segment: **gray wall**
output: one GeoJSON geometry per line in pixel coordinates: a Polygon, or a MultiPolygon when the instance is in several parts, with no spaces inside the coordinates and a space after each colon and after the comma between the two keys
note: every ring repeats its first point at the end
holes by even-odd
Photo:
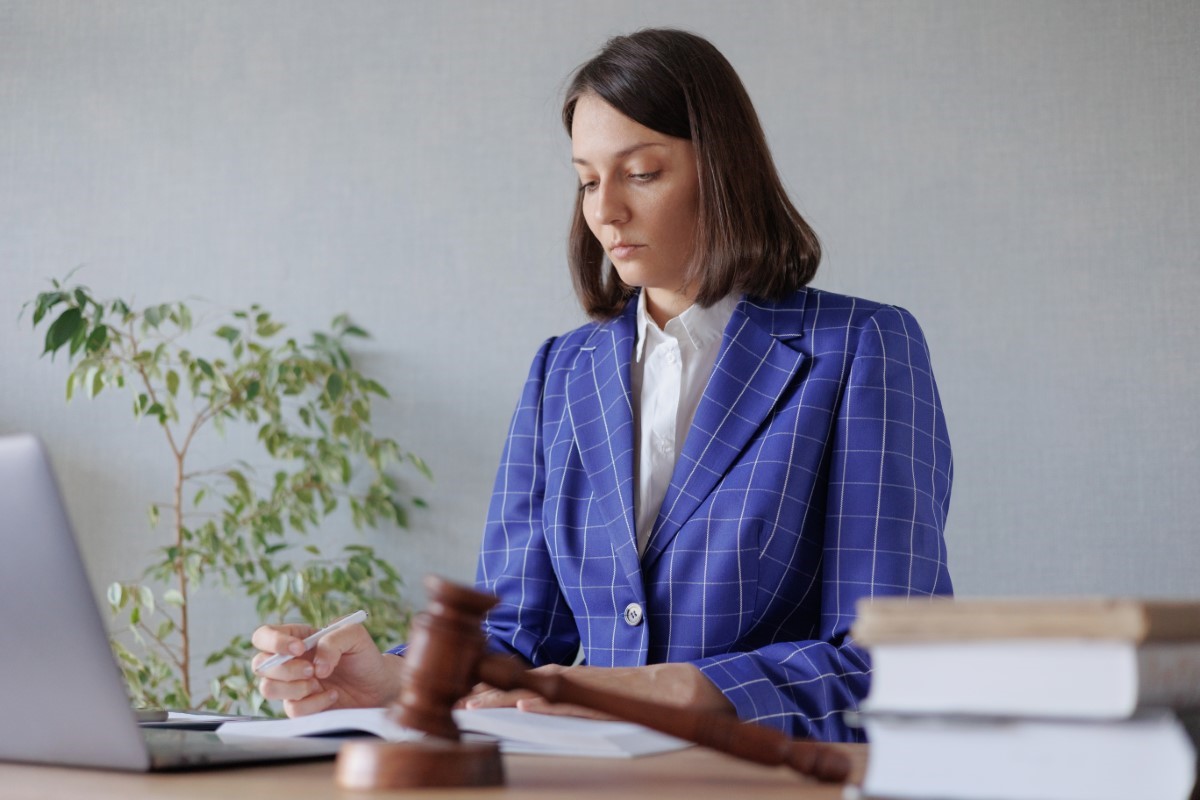
{"type": "MultiPolygon", "coordinates": [[[[74,266],[96,291],[154,301],[196,296],[217,309],[260,301],[302,332],[345,309],[377,336],[360,354],[396,394],[379,419],[381,429],[425,456],[438,476],[412,529],[380,540],[411,581],[427,570],[468,578],[506,423],[533,352],[543,338],[581,322],[563,264],[563,238],[575,178],[556,115],[564,78],[610,34],[667,23],[709,35],[739,70],[759,108],[784,179],[828,248],[817,286],[905,305],[922,321],[931,345],[956,454],[957,475],[948,533],[952,570],[961,594],[1084,592],[1199,595],[1195,499],[1200,486],[1196,297],[1200,292],[1200,7],[1194,2],[657,3],[463,2],[0,2],[0,432],[36,430],[52,449],[96,584],[134,575],[155,540],[146,529],[144,504],[169,492],[166,452],[153,425],[132,423],[124,395],[63,403],[64,361],[38,360],[38,338],[17,315],[22,303],[74,266]]],[[[214,641],[230,631],[219,601],[199,616],[214,641]]]]}

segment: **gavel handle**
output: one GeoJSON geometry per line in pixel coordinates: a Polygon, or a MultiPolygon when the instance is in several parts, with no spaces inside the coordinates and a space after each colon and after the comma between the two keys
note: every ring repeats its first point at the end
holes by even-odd
{"type": "Polygon", "coordinates": [[[787,765],[798,772],[824,782],[844,782],[850,773],[850,761],[847,755],[826,744],[794,739],[779,731],[752,723],[744,723],[731,716],[666,705],[606,692],[581,685],[563,675],[532,672],[513,659],[490,654],[484,656],[479,665],[478,676],[485,683],[502,690],[523,689],[529,690],[553,703],[569,703],[612,715],[685,740],[754,762],[772,766],[787,765]]]}

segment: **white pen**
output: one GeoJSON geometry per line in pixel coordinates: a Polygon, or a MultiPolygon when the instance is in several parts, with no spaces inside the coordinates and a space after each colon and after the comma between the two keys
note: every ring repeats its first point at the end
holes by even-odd
{"type": "MultiPolygon", "coordinates": [[[[348,625],[363,622],[368,616],[366,610],[360,610],[340,619],[308,636],[302,640],[306,652],[314,647],[321,638],[333,631],[348,625]]],[[[264,671],[294,659],[296,656],[289,654],[276,654],[269,658],[253,670],[260,674],[264,671]]]]}

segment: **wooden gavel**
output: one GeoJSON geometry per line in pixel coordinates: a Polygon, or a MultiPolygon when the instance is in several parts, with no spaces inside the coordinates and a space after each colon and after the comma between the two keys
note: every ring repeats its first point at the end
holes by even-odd
{"type": "MultiPolygon", "coordinates": [[[[400,700],[389,709],[389,717],[398,724],[456,743],[460,737],[451,709],[480,682],[502,690],[527,689],[553,703],[568,703],[598,711],[746,760],[772,766],[784,765],[823,782],[844,782],[850,773],[850,759],[828,744],[792,738],[775,729],[738,720],[731,715],[699,711],[683,707],[666,705],[587,687],[561,674],[535,673],[512,657],[486,653],[481,624],[485,615],[497,602],[497,598],[431,575],[424,582],[430,597],[429,606],[414,621],[412,639],[405,654],[400,700]]],[[[359,789],[373,781],[363,775],[373,770],[386,772],[396,779],[399,765],[371,767],[378,754],[359,753],[353,766],[345,749],[339,759],[339,781],[351,767],[359,789]]],[[[472,753],[489,763],[482,767],[468,765],[468,771],[478,769],[485,777],[475,783],[502,783],[498,756],[484,755],[476,748],[472,753]]],[[[453,749],[437,743],[434,747],[441,765],[430,770],[450,769],[445,760],[452,759],[453,749]]],[[[411,770],[410,749],[405,749],[405,770],[411,770]]],[[[445,785],[436,776],[421,785],[445,785]]],[[[412,776],[402,776],[403,785],[414,785],[412,776]]],[[[383,784],[398,785],[395,780],[384,779],[383,784]]]]}

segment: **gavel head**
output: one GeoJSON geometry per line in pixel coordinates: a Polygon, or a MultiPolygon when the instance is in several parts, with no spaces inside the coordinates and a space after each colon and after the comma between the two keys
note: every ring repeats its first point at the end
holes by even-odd
{"type": "Polygon", "coordinates": [[[400,725],[446,739],[459,740],[459,732],[450,713],[456,702],[467,694],[477,681],[476,673],[485,648],[481,624],[485,615],[497,602],[497,598],[434,576],[427,576],[423,581],[429,595],[429,606],[414,619],[411,642],[405,653],[400,698],[389,711],[389,717],[400,725]]]}

